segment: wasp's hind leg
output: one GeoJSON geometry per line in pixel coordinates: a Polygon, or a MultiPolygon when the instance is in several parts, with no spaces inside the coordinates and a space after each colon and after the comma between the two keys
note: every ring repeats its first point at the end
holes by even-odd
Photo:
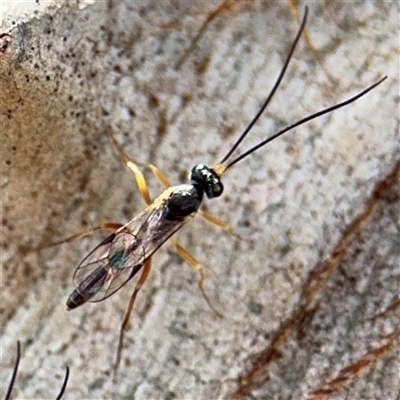
{"type": "Polygon", "coordinates": [[[204,274],[203,267],[190,252],[183,247],[174,239],[170,239],[170,240],[179,256],[183,259],[190,265],[199,272],[200,278],[198,282],[198,286],[202,294],[208,305],[213,312],[217,317],[222,318],[223,316],[212,304],[209,298],[204,289],[204,285],[205,279],[204,274]]]}
{"type": "Polygon", "coordinates": [[[124,317],[121,324],[118,344],[116,358],[114,366],[113,375],[113,380],[116,380],[117,371],[121,360],[122,348],[123,348],[124,332],[128,324],[134,305],[137,295],[140,290],[147,279],[149,275],[151,268],[151,257],[144,264],[142,273],[139,279],[136,284],[135,288],[131,296],[127,307],[124,314],[124,317]]]}
{"type": "Polygon", "coordinates": [[[109,222],[98,225],[97,227],[84,230],[76,233],[64,239],[57,241],[40,245],[34,248],[35,251],[41,250],[73,241],[90,235],[94,233],[95,231],[100,230],[108,230],[114,232],[123,226],[123,224],[115,222],[109,222]]]}

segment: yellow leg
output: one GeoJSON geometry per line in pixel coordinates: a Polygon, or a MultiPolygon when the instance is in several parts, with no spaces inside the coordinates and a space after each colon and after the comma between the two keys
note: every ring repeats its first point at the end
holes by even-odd
{"type": "Polygon", "coordinates": [[[138,167],[138,163],[133,162],[126,154],[122,148],[118,143],[111,132],[110,134],[111,138],[113,142],[115,148],[116,148],[121,159],[128,167],[132,171],[134,175],[139,189],[147,205],[151,205],[152,201],[149,193],[147,184],[143,174],[141,172],[138,167]]]}
{"type": "Polygon", "coordinates": [[[150,163],[144,163],[143,166],[150,169],[153,174],[160,183],[166,189],[172,186],[171,182],[169,180],[166,176],[159,168],[154,165],[150,163]]]}
{"type": "Polygon", "coordinates": [[[41,250],[45,248],[51,247],[65,243],[88,236],[94,233],[95,231],[100,230],[109,230],[114,232],[123,226],[123,224],[114,222],[107,222],[109,223],[104,223],[94,228],[84,230],[66,238],[58,241],[37,246],[34,250],[41,250]]]}
{"type": "Polygon", "coordinates": [[[205,280],[203,268],[202,266],[191,253],[184,248],[174,239],[170,239],[170,240],[179,256],[183,259],[195,269],[199,272],[200,276],[199,283],[198,281],[198,286],[202,294],[208,305],[217,317],[222,318],[222,314],[215,309],[210,300],[204,289],[204,282],[205,280]]]}
{"type": "Polygon", "coordinates": [[[110,134],[111,138],[113,142],[114,146],[117,150],[119,155],[122,160],[133,173],[135,177],[138,187],[147,205],[151,205],[152,201],[148,190],[148,186],[144,177],[138,166],[150,169],[158,181],[166,188],[170,187],[171,185],[170,181],[162,171],[154,165],[150,163],[142,163],[138,162],[127,156],[122,148],[111,133],[110,134]]]}
{"type": "Polygon", "coordinates": [[[131,296],[127,307],[125,311],[124,317],[121,324],[118,344],[115,364],[114,365],[113,376],[113,380],[115,383],[119,365],[121,360],[122,351],[124,338],[124,332],[126,328],[130,318],[134,305],[137,295],[143,285],[147,279],[149,275],[151,268],[151,258],[145,262],[141,276],[137,282],[133,292],[131,296]]]}
{"type": "Polygon", "coordinates": [[[204,211],[199,210],[199,215],[209,222],[215,225],[226,232],[235,237],[239,239],[241,239],[240,235],[238,235],[230,225],[224,221],[213,215],[204,211]]]}

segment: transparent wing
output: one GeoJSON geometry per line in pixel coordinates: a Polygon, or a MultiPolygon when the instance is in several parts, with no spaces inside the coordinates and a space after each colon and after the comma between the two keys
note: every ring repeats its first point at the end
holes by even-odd
{"type": "Polygon", "coordinates": [[[187,217],[177,221],[170,221],[165,218],[168,210],[165,201],[156,205],[152,204],[141,213],[102,242],[82,261],[76,270],[73,279],[79,293],[86,301],[95,302],[101,301],[112,295],[128,282],[141,268],[149,257],[174,233],[187,221],[187,217]]]}
{"type": "Polygon", "coordinates": [[[144,259],[144,251],[142,247],[135,237],[129,232],[116,232],[108,237],[101,243],[81,262],[75,272],[73,280],[80,295],[89,301],[93,302],[100,301],[110,296],[127,282],[144,265],[139,261],[144,259]]]}

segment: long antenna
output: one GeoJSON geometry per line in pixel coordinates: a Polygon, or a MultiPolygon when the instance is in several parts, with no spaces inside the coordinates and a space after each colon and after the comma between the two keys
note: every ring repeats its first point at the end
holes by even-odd
{"type": "Polygon", "coordinates": [[[16,360],[13,371],[11,379],[5,398],[5,400],[9,400],[11,395],[12,390],[17,376],[20,358],[20,354],[21,352],[20,347],[20,342],[18,339],[17,344],[17,355],[16,360]]]}
{"type": "Polygon", "coordinates": [[[297,127],[323,115],[345,106],[355,101],[366,94],[372,90],[380,84],[387,79],[387,75],[380,79],[380,80],[358,94],[351,98],[345,101],[315,113],[308,116],[285,128],[277,133],[251,148],[239,156],[224,167],[224,172],[238,162],[257,150],[276,138],[297,127]]]}
{"type": "Polygon", "coordinates": [[[62,387],[57,397],[56,396],[56,400],[61,400],[62,397],[65,391],[68,381],[70,371],[68,366],[66,366],[66,372],[62,387]]]}
{"type": "Polygon", "coordinates": [[[270,93],[262,106],[256,115],[247,127],[233,146],[220,163],[218,163],[222,165],[232,154],[236,149],[252,128],[266,108],[279,86],[282,80],[291,59],[296,46],[300,38],[305,26],[307,18],[308,12],[308,8],[306,5],[303,19],[301,25],[289,52],[282,69],[270,93]]]}
{"type": "MultiPolygon", "coordinates": [[[[17,376],[21,353],[21,345],[19,339],[17,342],[17,355],[12,375],[6,395],[4,399],[4,400],[8,400],[10,399],[14,384],[17,376]]],[[[69,376],[70,370],[69,372],[69,368],[67,365],[63,384],[59,393],[57,397],[56,396],[56,400],[61,400],[62,397],[64,393],[68,382],[69,376]]]]}

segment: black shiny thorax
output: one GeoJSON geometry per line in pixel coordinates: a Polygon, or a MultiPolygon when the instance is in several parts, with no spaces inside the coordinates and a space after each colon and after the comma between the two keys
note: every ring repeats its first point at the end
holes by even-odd
{"type": "Polygon", "coordinates": [[[216,172],[212,169],[202,164],[198,164],[192,169],[189,178],[191,183],[173,187],[169,191],[166,204],[168,211],[166,218],[171,221],[176,221],[184,219],[192,214],[196,213],[201,204],[204,193],[209,198],[217,197],[221,195],[223,190],[222,182],[216,172]]]}
{"type": "Polygon", "coordinates": [[[202,201],[203,194],[203,190],[197,185],[193,184],[186,184],[172,187],[170,191],[167,199],[166,204],[168,211],[165,217],[167,220],[174,221],[178,221],[184,219],[192,214],[196,213],[202,201]]]}

